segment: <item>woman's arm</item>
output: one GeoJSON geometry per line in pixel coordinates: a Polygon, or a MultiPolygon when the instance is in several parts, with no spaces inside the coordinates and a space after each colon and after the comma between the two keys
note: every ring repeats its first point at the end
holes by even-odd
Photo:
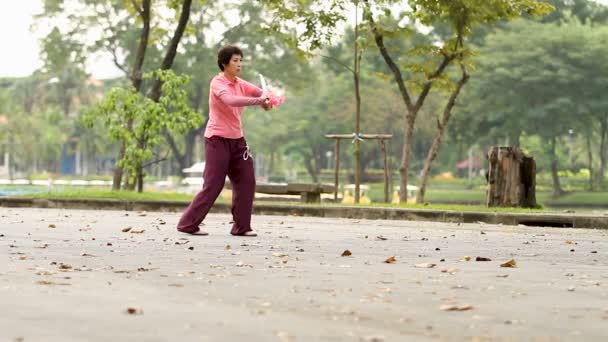
{"type": "MultiPolygon", "coordinates": [[[[218,97],[220,101],[229,106],[236,107],[242,107],[247,106],[258,105],[263,104],[265,99],[260,97],[262,94],[262,92],[258,95],[254,97],[246,96],[241,96],[232,94],[225,85],[217,82],[212,82],[211,87],[214,94],[218,97]]],[[[250,95],[246,91],[245,94],[250,95]]]]}
{"type": "Polygon", "coordinates": [[[219,99],[225,104],[229,106],[236,107],[242,107],[246,106],[259,105],[264,102],[264,98],[258,97],[254,97],[238,96],[227,93],[229,92],[225,92],[218,95],[219,99]]]}

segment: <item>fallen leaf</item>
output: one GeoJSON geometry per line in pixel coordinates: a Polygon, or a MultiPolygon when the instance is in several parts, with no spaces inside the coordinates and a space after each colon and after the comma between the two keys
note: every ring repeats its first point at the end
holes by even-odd
{"type": "Polygon", "coordinates": [[[463,261],[470,261],[471,259],[471,257],[469,256],[465,256],[460,260],[463,261]]]}
{"type": "Polygon", "coordinates": [[[140,234],[145,232],[145,229],[141,229],[139,230],[131,230],[130,233],[135,234],[140,234]]]}
{"type": "Polygon", "coordinates": [[[460,269],[455,268],[452,268],[448,269],[444,269],[440,271],[443,273],[448,273],[452,275],[460,271],[458,270],[460,269]]]}
{"type": "Polygon", "coordinates": [[[175,283],[177,284],[168,284],[168,286],[172,287],[176,287],[181,288],[185,286],[183,284],[179,284],[175,283]]]}
{"type": "Polygon", "coordinates": [[[433,268],[437,265],[433,263],[419,263],[421,264],[416,264],[415,267],[418,268],[433,268]]]}
{"type": "Polygon", "coordinates": [[[474,306],[470,305],[455,305],[451,304],[449,305],[441,305],[439,309],[443,311],[465,311],[472,310],[474,306]]]}
{"type": "Polygon", "coordinates": [[[42,281],[37,281],[36,284],[41,285],[55,285],[68,286],[72,284],[68,283],[59,283],[51,281],[41,280],[42,281]]]}
{"type": "Polygon", "coordinates": [[[195,247],[191,246],[187,248],[190,250],[194,250],[194,248],[195,247]]]}
{"type": "Polygon", "coordinates": [[[502,278],[506,278],[510,275],[508,274],[504,274],[502,275],[497,275],[496,277],[502,278]]]}
{"type": "Polygon", "coordinates": [[[272,253],[273,256],[278,257],[286,257],[290,256],[288,254],[280,253],[272,253]]]}
{"type": "Polygon", "coordinates": [[[348,249],[344,251],[341,255],[342,257],[351,256],[352,254],[348,249]]]}
{"type": "Polygon", "coordinates": [[[517,264],[515,260],[513,259],[510,260],[500,265],[500,267],[506,267],[513,268],[517,267],[517,264]]]}
{"type": "Polygon", "coordinates": [[[56,225],[54,224],[49,224],[49,226],[47,227],[52,228],[56,228],[56,225]]]}
{"type": "Polygon", "coordinates": [[[130,227],[126,227],[128,228],[124,228],[123,227],[122,232],[126,232],[125,233],[130,231],[132,228],[130,227]]]}
{"type": "Polygon", "coordinates": [[[377,240],[386,240],[388,239],[384,237],[380,235],[381,236],[377,236],[376,239],[377,240]]]}
{"type": "Polygon", "coordinates": [[[566,244],[573,244],[573,241],[571,240],[566,240],[566,242],[565,240],[566,244]]]}
{"type": "Polygon", "coordinates": [[[225,249],[227,250],[231,250],[231,245],[226,245],[225,249]]]}
{"type": "Polygon", "coordinates": [[[491,261],[491,259],[490,258],[482,257],[478,257],[480,256],[476,257],[476,261],[480,262],[481,261],[491,261]]]}
{"type": "Polygon", "coordinates": [[[94,255],[87,253],[82,253],[81,256],[86,257],[94,257],[94,255]]]}
{"type": "Polygon", "coordinates": [[[385,263],[396,263],[397,259],[393,256],[391,257],[390,257],[383,262],[385,263]]]}
{"type": "Polygon", "coordinates": [[[61,264],[59,268],[59,269],[63,270],[67,270],[72,269],[72,266],[68,264],[61,264]]]}
{"type": "Polygon", "coordinates": [[[45,243],[45,244],[37,246],[36,246],[33,248],[43,249],[47,248],[49,245],[45,243]]]}
{"type": "Polygon", "coordinates": [[[128,308],[127,308],[126,312],[131,315],[139,315],[143,314],[143,310],[139,308],[136,308],[130,307],[128,308]]]}
{"type": "Polygon", "coordinates": [[[26,260],[27,258],[27,256],[26,255],[22,255],[18,258],[21,260],[26,260]]]}

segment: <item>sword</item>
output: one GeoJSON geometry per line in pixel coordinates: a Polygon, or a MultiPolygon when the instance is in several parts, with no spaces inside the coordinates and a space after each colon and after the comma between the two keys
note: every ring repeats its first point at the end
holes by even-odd
{"type": "MultiPolygon", "coordinates": [[[[267,88],[267,85],[265,79],[261,73],[259,74],[260,82],[261,86],[263,91],[265,92],[267,88]]],[[[264,101],[265,104],[268,104],[269,100],[267,97],[264,101]]]]}

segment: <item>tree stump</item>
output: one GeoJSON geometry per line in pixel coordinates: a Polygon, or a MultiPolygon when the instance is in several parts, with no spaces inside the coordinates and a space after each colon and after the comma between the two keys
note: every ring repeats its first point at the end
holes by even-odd
{"type": "Polygon", "coordinates": [[[486,203],[488,207],[513,207],[534,208],[538,207],[535,196],[536,176],[536,164],[532,157],[525,156],[519,148],[506,146],[496,146],[491,148],[488,154],[489,169],[487,175],[488,186],[486,203]]]}

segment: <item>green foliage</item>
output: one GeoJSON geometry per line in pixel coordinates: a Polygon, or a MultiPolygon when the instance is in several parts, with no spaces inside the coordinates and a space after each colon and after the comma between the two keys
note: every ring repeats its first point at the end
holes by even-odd
{"type": "Polygon", "coordinates": [[[164,129],[182,133],[193,127],[198,127],[201,123],[201,116],[191,109],[188,103],[188,97],[184,87],[189,83],[189,76],[176,75],[170,70],[159,70],[144,75],[144,79],[158,79],[162,81],[162,94],[158,102],[153,101],[135,90],[132,86],[112,89],[99,104],[92,108],[86,117],[85,122],[91,127],[98,118],[108,130],[108,134],[112,140],[125,142],[126,149],[124,158],[118,162],[124,169],[132,175],[142,166],[153,157],[154,148],[160,145],[163,141],[162,133],[164,129]]]}

